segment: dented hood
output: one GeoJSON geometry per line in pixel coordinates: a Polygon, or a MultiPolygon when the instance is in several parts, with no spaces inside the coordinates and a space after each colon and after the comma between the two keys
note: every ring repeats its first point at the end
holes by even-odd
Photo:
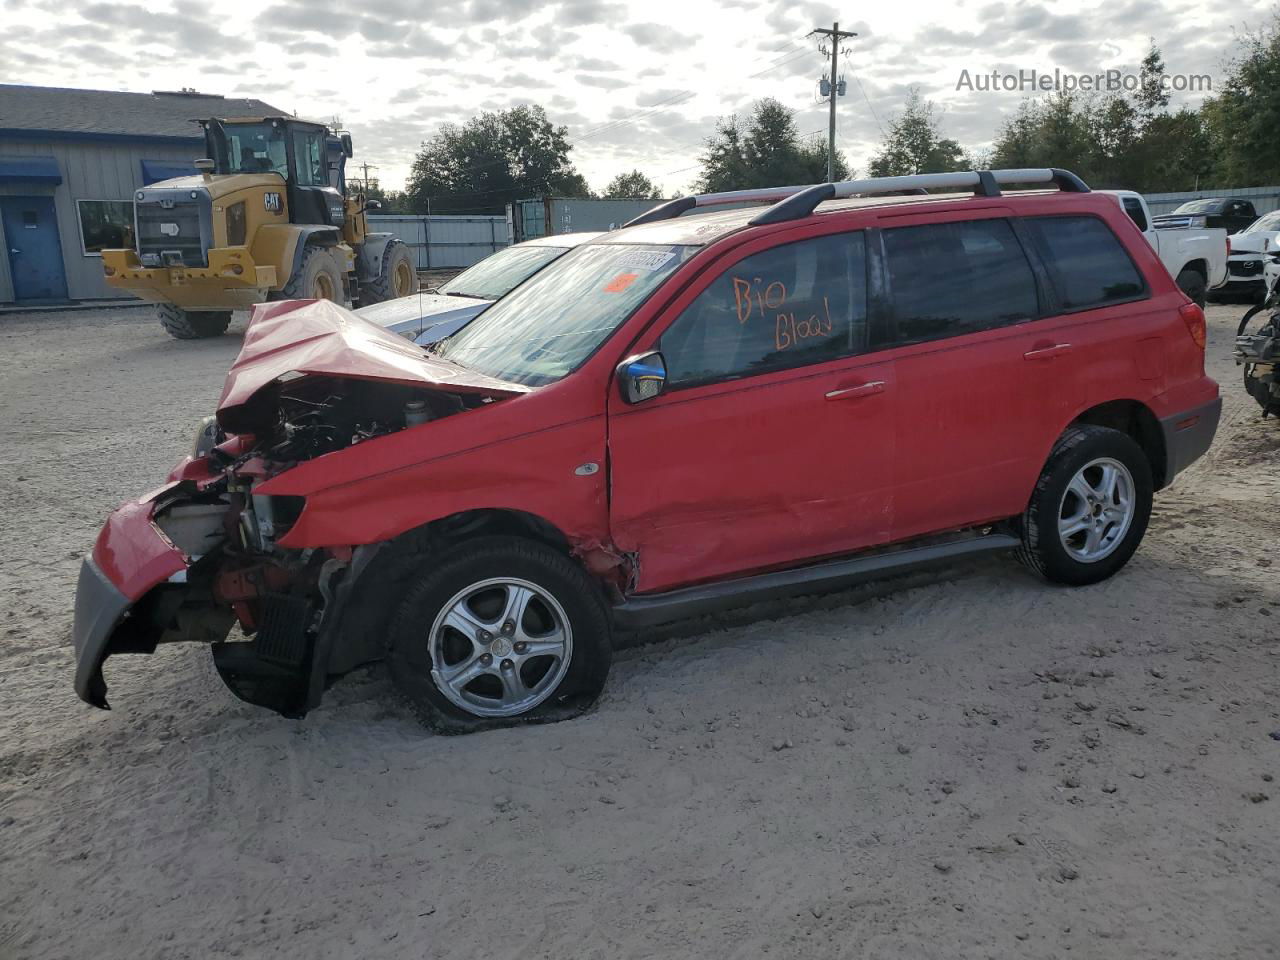
{"type": "Polygon", "coordinates": [[[282,378],[314,375],[361,379],[434,387],[452,392],[504,398],[529,392],[531,388],[495,379],[428,355],[422,348],[340,306],[327,300],[294,300],[255,305],[241,350],[227,376],[216,414],[223,428],[233,432],[253,432],[258,406],[254,399],[282,378]]]}

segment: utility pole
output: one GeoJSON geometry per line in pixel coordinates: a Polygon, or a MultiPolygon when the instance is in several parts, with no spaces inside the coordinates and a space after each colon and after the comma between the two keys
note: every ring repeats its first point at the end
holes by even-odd
{"type": "Polygon", "coordinates": [[[376,165],[372,165],[366,162],[360,166],[364,175],[363,179],[364,191],[367,195],[369,188],[369,173],[370,169],[377,169],[376,165]]]}
{"type": "Polygon", "coordinates": [[[838,72],[838,58],[840,43],[843,39],[857,36],[857,32],[840,31],[838,21],[829,29],[816,27],[809,36],[817,35],[829,38],[831,43],[831,66],[829,100],[829,132],[827,182],[834,182],[834,168],[836,113],[836,99],[839,92],[838,72]]]}

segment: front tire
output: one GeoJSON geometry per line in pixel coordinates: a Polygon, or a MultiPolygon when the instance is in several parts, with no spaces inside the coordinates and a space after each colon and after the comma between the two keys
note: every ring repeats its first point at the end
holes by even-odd
{"type": "Polygon", "coordinates": [[[591,706],[602,691],[611,660],[610,623],[599,587],[571,558],[541,543],[508,537],[487,537],[461,543],[440,554],[423,556],[425,570],[412,579],[392,627],[389,667],[394,682],[426,724],[440,733],[456,734],[526,723],[548,722],[571,718],[591,706]]]}
{"type": "Polygon", "coordinates": [[[1145,453],[1130,436],[1112,429],[1089,425],[1070,427],[1055,445],[1037,483],[1021,522],[1022,544],[1018,554],[1024,563],[1052,582],[1075,586],[1094,584],[1110,577],[1126,564],[1142,540],[1149,520],[1153,497],[1152,469],[1145,453]]]}
{"type": "Polygon", "coordinates": [[[232,317],[231,311],[188,311],[167,303],[156,304],[157,318],[163,327],[172,337],[182,340],[204,339],[219,336],[226,332],[232,317]]]}
{"type": "Polygon", "coordinates": [[[281,299],[306,299],[327,300],[342,304],[345,298],[342,274],[334,257],[326,247],[312,246],[306,249],[302,261],[281,292],[281,299]]]}
{"type": "Polygon", "coordinates": [[[406,244],[398,240],[391,240],[383,251],[380,275],[376,279],[361,282],[360,297],[362,306],[394,299],[415,293],[418,289],[418,279],[412,253],[406,244]]]}

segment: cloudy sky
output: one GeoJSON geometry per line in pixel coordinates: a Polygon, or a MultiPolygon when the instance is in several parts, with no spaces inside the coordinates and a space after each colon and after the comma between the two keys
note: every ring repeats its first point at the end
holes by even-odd
{"type": "Polygon", "coordinates": [[[1151,36],[1161,46],[1169,74],[1208,74],[1216,87],[1238,35],[1270,17],[1271,0],[1246,0],[1226,6],[1186,1],[1113,0],[1079,7],[1010,0],[935,0],[840,7],[769,0],[560,0],[377,0],[360,6],[335,0],[263,0],[259,3],[153,0],[144,7],[125,0],[68,4],[59,0],[1,0],[0,81],[141,91],[189,86],[207,92],[259,97],[280,108],[322,120],[338,117],[354,134],[358,161],[370,161],[387,188],[402,185],[415,151],[442,121],[461,122],[478,111],[535,101],[571,133],[574,162],[598,190],[616,173],[639,167],[668,190],[689,190],[702,142],[719,116],[749,109],[752,100],[771,95],[796,109],[801,133],[826,135],[826,105],[818,100],[817,81],[826,66],[808,30],[835,21],[858,32],[841,64],[850,88],[839,104],[838,147],[862,171],[912,83],[942,107],[944,130],[970,148],[985,145],[1025,93],[956,90],[960,75],[1028,70],[1098,73],[1110,68],[1134,72],[1151,36]]]}

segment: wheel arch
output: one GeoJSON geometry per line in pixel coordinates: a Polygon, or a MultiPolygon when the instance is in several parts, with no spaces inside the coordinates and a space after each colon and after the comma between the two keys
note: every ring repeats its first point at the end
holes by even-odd
{"type": "Polygon", "coordinates": [[[382,542],[358,548],[347,582],[343,586],[344,598],[332,621],[325,623],[315,654],[315,665],[325,664],[323,670],[314,672],[325,678],[347,672],[360,665],[385,658],[389,629],[405,586],[422,559],[431,553],[472,539],[495,536],[509,536],[540,542],[574,560],[598,583],[609,569],[621,566],[622,558],[598,544],[573,539],[546,518],[521,510],[510,508],[489,507],[469,509],[437,518],[382,542]]]}
{"type": "Polygon", "coordinates": [[[393,242],[401,242],[393,233],[368,233],[358,250],[356,260],[359,280],[363,283],[381,277],[384,255],[387,249],[393,242]]]}
{"type": "Polygon", "coordinates": [[[1141,402],[1133,399],[1117,399],[1094,405],[1080,414],[1067,426],[1084,425],[1093,425],[1115,429],[1131,437],[1144,452],[1150,465],[1154,488],[1159,490],[1166,486],[1170,478],[1166,477],[1168,460],[1164,435],[1158,419],[1150,408],[1141,402]]]}
{"type": "Polygon", "coordinates": [[[1187,262],[1179,269],[1178,273],[1190,270],[1199,273],[1206,283],[1208,282],[1208,265],[1206,260],[1202,258],[1198,258],[1187,262]]]}

